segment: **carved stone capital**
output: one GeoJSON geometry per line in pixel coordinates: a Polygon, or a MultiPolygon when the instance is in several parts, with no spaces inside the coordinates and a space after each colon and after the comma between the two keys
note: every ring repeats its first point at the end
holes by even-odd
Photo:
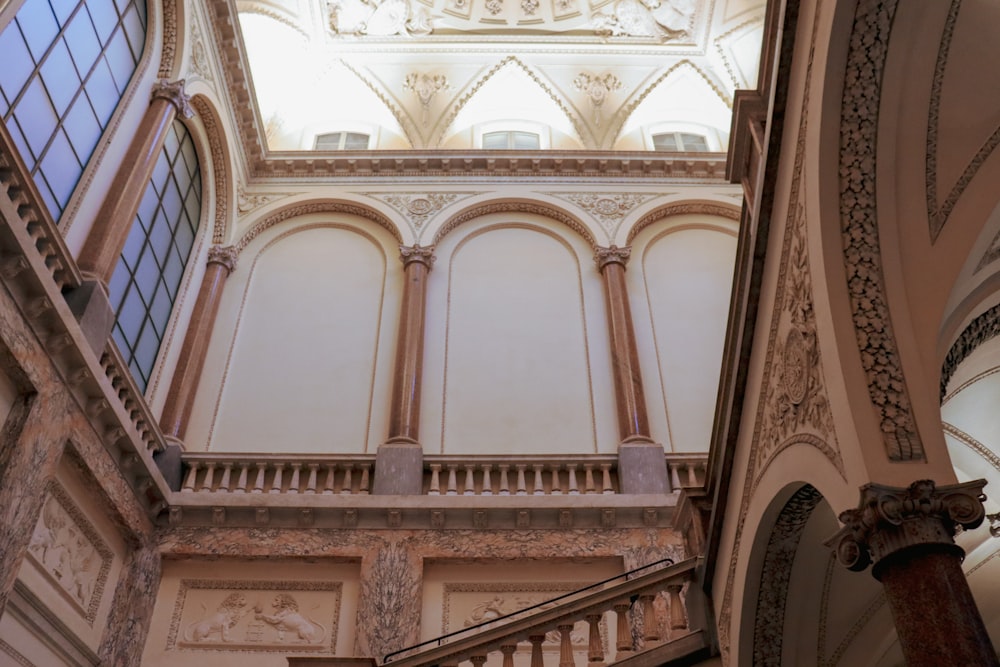
{"type": "Polygon", "coordinates": [[[165,79],[161,79],[153,85],[151,93],[151,99],[163,98],[175,106],[178,114],[185,118],[192,118],[194,115],[194,111],[190,104],[190,97],[185,93],[184,89],[185,81],[181,80],[171,82],[165,79]]]}
{"type": "Polygon", "coordinates": [[[987,481],[981,479],[960,484],[938,487],[930,480],[920,480],[905,488],[868,484],[862,487],[859,507],[842,512],[839,517],[844,527],[825,544],[834,549],[841,564],[854,571],[861,571],[890,555],[908,547],[926,544],[940,544],[953,545],[957,528],[974,529],[981,524],[985,516],[983,488],[987,481]]]}
{"type": "Polygon", "coordinates": [[[596,247],[594,258],[601,272],[608,264],[615,263],[619,264],[623,267],[626,265],[631,253],[631,246],[619,247],[614,245],[608,248],[596,247]]]}
{"type": "Polygon", "coordinates": [[[400,257],[404,267],[408,266],[411,262],[419,262],[425,265],[429,270],[432,266],[435,258],[433,252],[435,246],[422,246],[416,244],[413,246],[406,246],[400,245],[400,257]]]}
{"type": "Polygon", "coordinates": [[[238,253],[236,246],[226,246],[212,245],[208,251],[207,264],[219,264],[225,267],[228,275],[236,268],[238,253]]]}

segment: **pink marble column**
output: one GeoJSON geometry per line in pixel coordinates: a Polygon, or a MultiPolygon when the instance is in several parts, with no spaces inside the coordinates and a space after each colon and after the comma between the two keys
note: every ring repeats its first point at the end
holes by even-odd
{"type": "Polygon", "coordinates": [[[841,513],[840,520],[846,525],[826,543],[833,547],[840,562],[852,570],[861,571],[873,564],[872,574],[883,584],[906,663],[910,667],[936,667],[942,665],[974,665],[985,667],[1000,665],[961,567],[964,552],[953,540],[958,525],[969,530],[978,527],[985,517],[983,488],[985,480],[940,487],[930,480],[921,480],[904,489],[871,484],[862,487],[860,507],[841,513]]]}
{"type": "Polygon", "coordinates": [[[638,351],[625,280],[625,266],[632,248],[612,246],[608,248],[596,248],[595,259],[604,283],[611,348],[613,380],[619,427],[619,475],[623,493],[665,493],[670,491],[662,447],[651,439],[638,356],[638,351]]]}
{"type": "Polygon", "coordinates": [[[106,288],[116,267],[169,129],[177,114],[190,119],[194,114],[184,90],[184,81],[170,82],[162,80],[153,86],[150,104],[112,182],[104,201],[78,258],[78,264],[85,277],[98,281],[106,288]]]}
{"type": "Polygon", "coordinates": [[[378,450],[373,491],[375,495],[421,494],[423,473],[422,448],[419,442],[419,425],[427,282],[428,275],[434,260],[433,247],[400,246],[401,259],[404,266],[404,282],[400,318],[397,339],[388,439],[378,450]]]}
{"type": "Polygon", "coordinates": [[[70,408],[58,398],[30,394],[19,397],[0,432],[0,546],[0,616],[2,614],[29,544],[46,498],[47,485],[54,475],[70,432],[63,425],[61,418],[70,408]]]}
{"type": "Polygon", "coordinates": [[[151,541],[136,546],[129,555],[119,578],[98,653],[104,667],[129,667],[141,664],[142,655],[150,628],[161,576],[162,560],[156,544],[151,541]]]}
{"type": "Polygon", "coordinates": [[[216,318],[225,281],[235,268],[237,257],[236,247],[228,246],[212,246],[208,253],[207,265],[196,300],[167,397],[160,423],[164,435],[177,440],[183,440],[193,406],[195,395],[204,364],[208,346],[216,318]]]}

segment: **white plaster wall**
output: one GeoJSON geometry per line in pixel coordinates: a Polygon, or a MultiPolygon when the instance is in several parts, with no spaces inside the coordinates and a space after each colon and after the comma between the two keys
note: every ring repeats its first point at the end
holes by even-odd
{"type": "Polygon", "coordinates": [[[331,221],[328,216],[306,216],[293,224],[270,230],[246,249],[225,287],[187,440],[189,449],[253,452],[357,453],[373,451],[385,434],[391,373],[392,340],[395,335],[401,277],[400,263],[389,255],[392,240],[383,230],[331,221]]]}
{"type": "Polygon", "coordinates": [[[653,439],[678,452],[708,452],[721,364],[736,248],[733,222],[702,215],[691,214],[671,217],[640,232],[635,241],[627,276],[653,439]]]}
{"type": "Polygon", "coordinates": [[[598,278],[585,273],[591,270],[590,248],[570,230],[532,215],[508,214],[468,223],[444,239],[438,246],[438,260],[429,285],[427,350],[422,437],[427,451],[449,453],[589,453],[614,450],[613,399],[606,391],[595,397],[594,384],[606,385],[609,378],[607,336],[601,323],[603,309],[598,278]]]}

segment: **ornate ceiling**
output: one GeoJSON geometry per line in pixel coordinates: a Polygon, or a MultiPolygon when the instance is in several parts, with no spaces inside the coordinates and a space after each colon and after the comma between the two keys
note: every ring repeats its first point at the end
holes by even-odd
{"type": "Polygon", "coordinates": [[[481,148],[483,133],[502,131],[538,134],[540,149],[641,151],[652,149],[652,135],[666,132],[702,136],[709,151],[724,151],[727,146],[733,90],[754,85],[762,31],[764,0],[239,0],[237,10],[268,146],[271,151],[313,150],[317,135],[347,131],[370,136],[368,148],[388,150],[481,148]]]}

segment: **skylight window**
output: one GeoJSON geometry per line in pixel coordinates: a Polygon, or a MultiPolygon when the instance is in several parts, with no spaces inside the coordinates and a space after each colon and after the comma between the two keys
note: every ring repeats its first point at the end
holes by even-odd
{"type": "Polygon", "coordinates": [[[707,138],[702,135],[678,132],[666,132],[652,135],[653,146],[655,151],[678,152],[705,152],[709,151],[707,138]]]}
{"type": "Polygon", "coordinates": [[[496,131],[482,134],[482,149],[504,150],[506,149],[525,150],[536,150],[540,148],[540,135],[532,132],[516,131],[496,131]]]}
{"type": "Polygon", "coordinates": [[[314,150],[364,150],[368,149],[370,136],[368,134],[353,132],[336,132],[318,135],[316,135],[314,150]]]}

